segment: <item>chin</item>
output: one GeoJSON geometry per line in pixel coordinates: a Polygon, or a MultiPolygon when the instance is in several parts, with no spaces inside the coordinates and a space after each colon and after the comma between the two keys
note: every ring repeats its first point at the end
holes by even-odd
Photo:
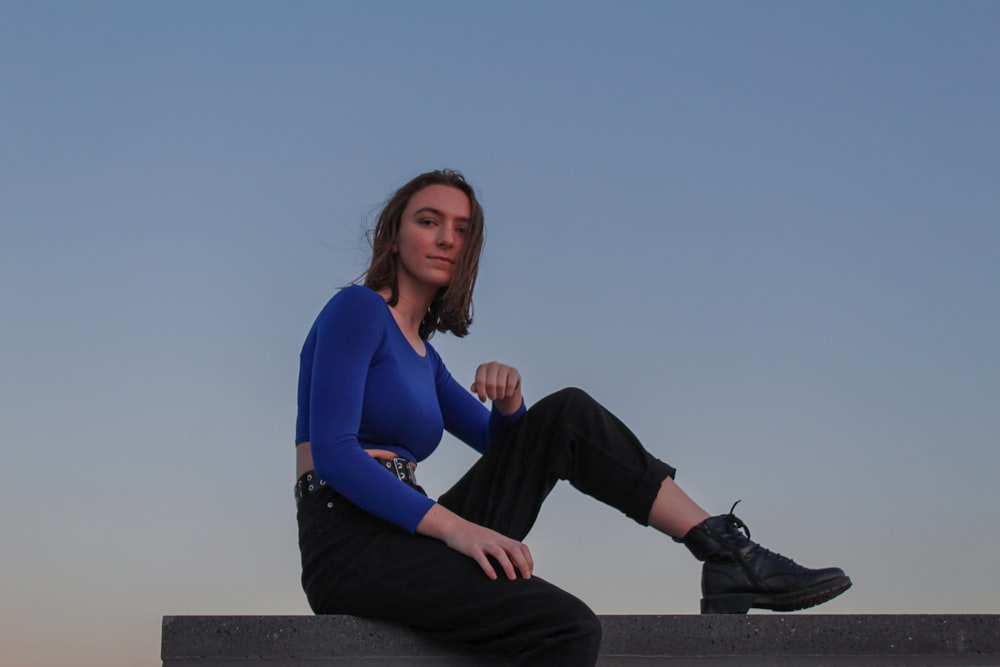
{"type": "Polygon", "coordinates": [[[450,275],[446,277],[430,277],[424,282],[427,284],[439,289],[442,288],[447,287],[451,284],[452,280],[450,275]]]}

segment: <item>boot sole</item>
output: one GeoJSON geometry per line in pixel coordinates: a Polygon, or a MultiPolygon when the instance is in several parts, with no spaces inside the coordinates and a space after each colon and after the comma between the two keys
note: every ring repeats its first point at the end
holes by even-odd
{"type": "Polygon", "coordinates": [[[849,589],[852,583],[849,577],[845,576],[829,580],[810,588],[777,595],[752,593],[719,595],[707,597],[701,600],[701,614],[745,614],[752,608],[765,609],[781,612],[795,611],[812,607],[833,599],[849,589]]]}

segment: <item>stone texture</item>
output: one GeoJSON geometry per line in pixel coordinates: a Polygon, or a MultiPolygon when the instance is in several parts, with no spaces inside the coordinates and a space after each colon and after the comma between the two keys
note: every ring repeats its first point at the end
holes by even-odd
{"type": "MultiPolygon", "coordinates": [[[[751,615],[601,616],[604,632],[600,665],[755,665],[982,665],[1000,667],[1000,615],[797,615],[755,614],[751,615]]],[[[497,665],[499,661],[440,645],[413,631],[393,625],[346,616],[168,616],[163,618],[162,657],[164,667],[254,666],[269,667],[316,664],[381,666],[386,665],[497,665]]]]}

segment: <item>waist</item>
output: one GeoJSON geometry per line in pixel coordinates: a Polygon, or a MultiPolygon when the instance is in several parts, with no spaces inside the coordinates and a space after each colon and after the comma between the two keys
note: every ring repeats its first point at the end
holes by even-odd
{"type": "MultiPolygon", "coordinates": [[[[415,474],[416,463],[402,457],[394,456],[390,459],[372,455],[376,461],[388,472],[394,475],[401,481],[423,493],[423,489],[417,485],[415,474]]],[[[312,470],[308,470],[298,477],[294,492],[297,505],[311,495],[327,489],[336,492],[312,470]]]]}
{"type": "MultiPolygon", "coordinates": [[[[314,470],[312,455],[309,441],[296,444],[296,477],[300,478],[307,473],[314,470]]],[[[363,450],[374,458],[384,460],[389,460],[400,457],[393,451],[375,448],[363,450]]],[[[410,469],[415,470],[417,464],[413,461],[409,461],[410,469]]]]}

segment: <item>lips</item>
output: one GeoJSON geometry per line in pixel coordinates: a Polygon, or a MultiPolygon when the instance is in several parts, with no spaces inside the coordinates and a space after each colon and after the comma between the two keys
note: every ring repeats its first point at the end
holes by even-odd
{"type": "Polygon", "coordinates": [[[437,261],[451,265],[455,265],[455,260],[446,257],[440,256],[430,256],[429,259],[437,261]]]}

